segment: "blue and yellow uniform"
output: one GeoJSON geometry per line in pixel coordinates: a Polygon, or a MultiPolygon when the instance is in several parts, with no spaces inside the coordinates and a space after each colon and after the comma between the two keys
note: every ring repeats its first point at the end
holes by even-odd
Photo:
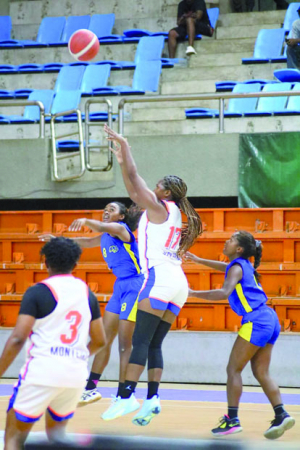
{"type": "Polygon", "coordinates": [[[239,332],[240,336],[249,342],[257,346],[264,347],[267,343],[274,344],[278,337],[280,332],[280,326],[278,318],[274,310],[270,308],[266,305],[267,297],[261,286],[257,281],[254,275],[254,268],[248,259],[238,258],[229,263],[226,269],[225,278],[226,278],[229,270],[233,265],[238,264],[242,269],[243,273],[242,278],[228,298],[230,305],[234,312],[242,317],[242,326],[239,332]]]}
{"type": "Polygon", "coordinates": [[[106,307],[107,311],[120,315],[120,320],[136,321],[136,316],[138,295],[142,285],[144,277],[141,273],[137,244],[134,235],[126,223],[118,222],[126,228],[130,235],[130,242],[124,242],[118,238],[114,237],[107,233],[104,233],[101,238],[101,247],[103,256],[108,266],[117,278],[114,285],[113,294],[106,307]]]}

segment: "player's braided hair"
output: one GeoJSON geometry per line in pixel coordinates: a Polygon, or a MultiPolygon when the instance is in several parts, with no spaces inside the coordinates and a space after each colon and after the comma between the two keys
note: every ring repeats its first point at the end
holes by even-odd
{"type": "MultiPolygon", "coordinates": [[[[244,231],[240,231],[235,234],[237,240],[239,244],[244,250],[241,256],[245,258],[249,258],[254,255],[254,270],[259,267],[262,255],[262,246],[261,241],[255,240],[251,233],[244,231]]],[[[255,270],[254,275],[258,282],[261,276],[255,270]]]]}
{"type": "Polygon", "coordinates": [[[118,205],[119,209],[119,214],[124,215],[124,219],[122,219],[122,222],[126,223],[130,229],[131,231],[135,231],[137,229],[138,225],[142,212],[142,211],[136,204],[132,203],[130,207],[128,209],[123,203],[119,202],[113,202],[118,205]]]}
{"type": "Polygon", "coordinates": [[[187,190],[187,186],[183,180],[177,176],[173,175],[168,175],[163,178],[162,183],[165,189],[171,190],[172,199],[178,206],[183,213],[187,216],[188,221],[187,226],[182,229],[182,233],[178,253],[181,255],[189,249],[193,244],[198,235],[202,233],[202,223],[200,217],[186,197],[187,190]]]}
{"type": "Polygon", "coordinates": [[[45,259],[48,267],[49,267],[56,272],[64,274],[66,273],[70,273],[74,268],[81,255],[82,251],[80,247],[74,240],[62,237],[56,237],[58,238],[53,238],[42,247],[40,254],[45,256],[45,259]]]}

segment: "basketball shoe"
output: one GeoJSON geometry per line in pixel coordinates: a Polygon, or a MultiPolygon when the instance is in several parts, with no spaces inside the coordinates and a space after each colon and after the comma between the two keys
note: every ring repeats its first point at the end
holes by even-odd
{"type": "Polygon", "coordinates": [[[123,399],[119,396],[117,397],[113,397],[112,403],[110,407],[101,415],[102,419],[107,421],[112,420],[117,418],[135,411],[140,407],[140,405],[135,396],[133,392],[130,397],[127,399],[123,399]]]}
{"type": "Polygon", "coordinates": [[[224,415],[220,420],[219,426],[211,430],[212,434],[215,436],[223,436],[231,434],[234,434],[242,431],[243,429],[238,418],[230,419],[228,415],[224,415]]]}
{"type": "Polygon", "coordinates": [[[272,419],[271,425],[268,430],[265,431],[264,436],[268,439],[276,439],[280,437],[284,434],[284,432],[290,429],[294,426],[295,422],[295,418],[294,420],[288,413],[284,412],[278,416],[273,420],[272,419]]]}
{"type": "Polygon", "coordinates": [[[80,399],[78,403],[78,407],[84,406],[88,404],[93,403],[101,399],[102,397],[100,393],[98,391],[96,387],[95,389],[89,390],[84,390],[80,399]]]}
{"type": "Polygon", "coordinates": [[[154,395],[151,399],[145,399],[143,403],[142,407],[134,417],[131,422],[136,425],[144,426],[148,425],[153,418],[161,412],[160,398],[158,395],[154,395]]]}

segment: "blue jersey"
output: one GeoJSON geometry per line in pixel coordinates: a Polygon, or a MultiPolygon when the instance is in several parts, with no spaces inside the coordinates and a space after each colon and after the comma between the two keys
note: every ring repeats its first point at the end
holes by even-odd
{"type": "Polygon", "coordinates": [[[140,268],[137,244],[134,236],[126,223],[118,222],[126,228],[130,235],[130,242],[124,242],[116,237],[112,237],[109,233],[104,233],[101,238],[101,247],[103,256],[108,266],[117,278],[126,278],[135,276],[141,273],[141,268],[140,268]]]}
{"type": "Polygon", "coordinates": [[[225,278],[226,278],[229,270],[235,263],[241,266],[243,273],[242,279],[240,281],[236,286],[234,290],[231,294],[228,299],[231,307],[239,316],[245,316],[246,314],[255,310],[266,303],[267,297],[263,290],[261,286],[257,281],[254,275],[254,269],[252,265],[248,259],[241,258],[237,258],[229,263],[226,269],[225,278]]]}

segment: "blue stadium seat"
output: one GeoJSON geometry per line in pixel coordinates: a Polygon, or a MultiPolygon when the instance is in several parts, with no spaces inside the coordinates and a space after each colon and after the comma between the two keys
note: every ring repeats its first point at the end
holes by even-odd
{"type": "Polygon", "coordinates": [[[60,71],[57,78],[55,85],[55,92],[58,92],[60,90],[79,90],[82,82],[83,75],[86,69],[86,66],[73,66],[75,67],[65,65],[60,71]]]}
{"type": "Polygon", "coordinates": [[[85,71],[82,79],[81,88],[82,96],[92,96],[94,89],[102,88],[107,86],[108,79],[110,75],[111,67],[109,64],[95,65],[97,64],[92,64],[87,67],[85,71]]]}
{"type": "MultiPolygon", "coordinates": [[[[26,106],[24,112],[23,116],[14,115],[10,116],[6,116],[10,123],[14,124],[25,123],[35,123],[39,122],[40,114],[38,106],[26,106]]],[[[54,96],[54,92],[51,90],[37,90],[32,92],[29,96],[28,100],[35,101],[41,101],[43,104],[45,109],[45,113],[49,113],[54,96]]]]}
{"type": "Polygon", "coordinates": [[[242,58],[242,64],[266,63],[271,62],[277,62],[281,55],[285,35],[285,31],[282,27],[281,29],[261,29],[258,34],[255,44],[254,52],[253,57],[249,58],[242,58]]]}
{"type": "MultiPolygon", "coordinates": [[[[256,97],[254,98],[234,98],[229,100],[227,112],[226,110],[223,116],[228,117],[241,117],[248,112],[255,111],[256,106],[258,98],[256,97]]],[[[260,83],[249,84],[239,83],[233,89],[232,93],[242,93],[259,92],[262,87],[260,83]]]]}
{"type": "Polygon", "coordinates": [[[125,95],[130,95],[145,94],[146,91],[156,92],[159,87],[159,81],[161,73],[162,67],[161,61],[140,61],[136,66],[133,79],[132,87],[124,86],[115,86],[114,89],[118,90],[120,94],[125,95]]]}
{"type": "Polygon", "coordinates": [[[89,29],[90,21],[91,19],[89,15],[84,15],[82,16],[69,16],[68,18],[62,34],[60,45],[64,45],[68,44],[68,42],[72,34],[76,31],[80,29],[89,29]]]}
{"type": "MultiPolygon", "coordinates": [[[[81,96],[81,91],[79,90],[68,90],[60,89],[56,94],[53,102],[51,110],[51,114],[55,114],[79,108],[81,96]]],[[[63,120],[63,118],[60,118],[59,121],[63,120]]]]}
{"type": "Polygon", "coordinates": [[[0,49],[20,48],[24,48],[23,44],[19,41],[11,39],[8,40],[4,40],[0,42],[0,49]]]}
{"type": "MultiPolygon", "coordinates": [[[[261,97],[258,101],[256,110],[252,112],[247,111],[244,116],[270,116],[276,113],[280,113],[280,112],[285,110],[286,105],[288,97],[286,96],[279,97],[261,97]]],[[[263,87],[262,92],[290,91],[293,84],[289,83],[274,83],[272,84],[267,84],[263,87]]]]}
{"type": "Polygon", "coordinates": [[[34,90],[32,89],[18,89],[14,91],[14,97],[20,99],[27,99],[34,90]]]}
{"type": "Polygon", "coordinates": [[[9,124],[10,123],[9,119],[4,117],[0,116],[0,125],[3,124],[1,125],[5,124],[9,124]]]}
{"type": "Polygon", "coordinates": [[[284,82],[300,82],[300,71],[297,69],[279,69],[274,71],[274,75],[279,81],[284,82]]]}
{"type": "Polygon", "coordinates": [[[109,60],[103,60],[101,61],[96,62],[93,64],[99,65],[106,64],[110,64],[111,68],[111,70],[120,70],[122,69],[122,65],[115,61],[109,60]]]}
{"type": "Polygon", "coordinates": [[[163,36],[149,37],[151,36],[143,36],[140,40],[136,50],[134,62],[123,61],[119,62],[123,69],[127,68],[128,69],[134,69],[138,62],[142,61],[157,60],[161,61],[161,57],[164,46],[165,40],[163,36]]]}
{"type": "Polygon", "coordinates": [[[1,89],[0,92],[0,99],[13,99],[14,97],[14,92],[12,91],[1,89]]]}
{"type": "Polygon", "coordinates": [[[219,115],[219,111],[217,110],[206,108],[191,108],[185,110],[186,118],[189,119],[204,119],[216,117],[219,115]]]}
{"type": "Polygon", "coordinates": [[[234,81],[222,81],[220,82],[216,82],[215,84],[216,88],[216,92],[225,92],[232,91],[235,85],[239,83],[240,82],[234,81]]]}
{"type": "Polygon", "coordinates": [[[55,46],[59,44],[61,40],[62,34],[66,24],[66,17],[46,17],[42,19],[39,29],[36,41],[18,41],[26,47],[34,47],[51,46],[55,46]]]}
{"type": "MultiPolygon", "coordinates": [[[[280,112],[275,112],[275,115],[299,115],[300,113],[300,92],[299,92],[299,96],[292,96],[288,97],[288,101],[285,110],[280,112]]],[[[292,89],[293,91],[300,91],[300,83],[295,83],[295,84],[292,89]]]]}
{"type": "Polygon", "coordinates": [[[246,84],[260,83],[262,85],[273,83],[277,83],[277,81],[275,80],[259,79],[250,79],[248,80],[244,80],[243,83],[246,84]]]}
{"type": "Polygon", "coordinates": [[[89,30],[93,31],[99,39],[100,43],[108,43],[106,44],[122,42],[122,36],[112,34],[111,35],[115,20],[115,14],[111,14],[94,14],[91,18],[90,24],[89,26],[89,30]]]}
{"type": "Polygon", "coordinates": [[[143,29],[130,29],[128,30],[124,30],[123,33],[123,42],[127,43],[130,42],[139,42],[141,38],[141,37],[152,36],[152,34],[150,31],[143,29]]]}
{"type": "Polygon", "coordinates": [[[8,74],[17,73],[17,66],[6,64],[1,64],[0,67],[0,74],[8,74]]]}
{"type": "Polygon", "coordinates": [[[12,24],[10,16],[0,16],[0,41],[5,41],[10,39],[11,35],[12,24]]]}
{"type": "Polygon", "coordinates": [[[43,66],[43,71],[46,72],[52,73],[57,72],[59,72],[65,64],[61,63],[48,63],[43,66]]]}
{"type": "Polygon", "coordinates": [[[43,72],[43,70],[44,66],[40,64],[23,64],[18,66],[17,71],[20,73],[39,73],[43,72]]]}
{"type": "Polygon", "coordinates": [[[290,3],[286,12],[284,21],[283,26],[283,28],[284,30],[289,32],[291,30],[293,22],[298,19],[299,19],[299,15],[298,15],[297,11],[300,6],[300,3],[294,2],[296,3],[290,3]]]}

